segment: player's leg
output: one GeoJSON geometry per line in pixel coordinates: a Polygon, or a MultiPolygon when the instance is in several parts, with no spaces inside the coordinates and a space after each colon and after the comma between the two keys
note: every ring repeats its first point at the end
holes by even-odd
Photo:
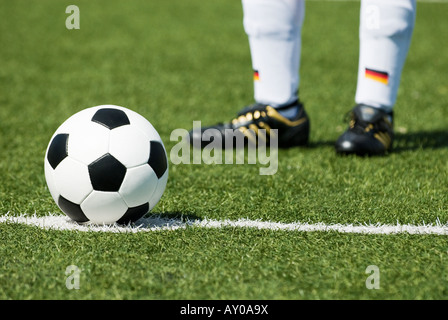
{"type": "Polygon", "coordinates": [[[272,129],[278,129],[279,146],[288,147],[307,143],[309,131],[309,121],[302,104],[298,100],[299,73],[301,42],[301,30],[304,17],[304,0],[242,0],[244,19],[244,29],[248,36],[254,74],[254,94],[255,104],[241,110],[231,122],[203,128],[200,132],[190,132],[191,141],[202,140],[201,146],[207,145],[210,137],[202,137],[205,131],[213,133],[213,139],[224,139],[224,130],[229,129],[238,130],[249,138],[257,135],[259,129],[267,129],[267,134],[272,129]],[[217,129],[212,131],[206,129],[217,129]]]}
{"type": "Polygon", "coordinates": [[[301,31],[304,15],[304,1],[290,0],[243,0],[244,28],[248,36],[254,74],[254,97],[256,102],[276,106],[291,104],[298,99],[297,92],[299,84],[299,71],[301,44],[301,31]]]}
{"type": "Polygon", "coordinates": [[[360,51],[357,88],[355,97],[356,105],[352,112],[352,116],[349,129],[336,141],[336,151],[342,153],[373,154],[382,154],[391,149],[393,138],[393,108],[395,104],[403,68],[409,48],[415,22],[416,0],[362,0],[360,16],[360,51]]]}

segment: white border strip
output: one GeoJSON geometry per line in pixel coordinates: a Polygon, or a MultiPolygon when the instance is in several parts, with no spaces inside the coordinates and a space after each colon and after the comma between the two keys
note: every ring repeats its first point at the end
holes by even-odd
{"type": "Polygon", "coordinates": [[[225,227],[244,228],[249,228],[269,230],[295,231],[302,232],[332,232],[358,234],[401,234],[405,233],[409,234],[430,235],[448,235],[448,224],[441,224],[438,219],[435,224],[412,225],[406,224],[389,225],[377,224],[354,225],[349,224],[300,223],[302,222],[285,223],[243,219],[234,220],[209,220],[211,219],[197,220],[174,219],[158,216],[152,216],[140,219],[133,226],[107,225],[79,224],[73,221],[65,215],[57,215],[51,214],[47,216],[39,216],[35,215],[29,216],[24,215],[16,216],[7,214],[0,217],[0,223],[14,223],[40,227],[40,228],[50,230],[66,230],[88,232],[101,232],[124,233],[149,232],[153,231],[174,230],[181,228],[185,228],[189,226],[203,228],[221,228],[225,227]]]}
{"type": "MultiPolygon", "coordinates": [[[[362,0],[308,0],[306,1],[313,2],[359,2],[362,0]]],[[[448,2],[448,0],[417,0],[417,3],[440,3],[447,4],[448,2]]]]}

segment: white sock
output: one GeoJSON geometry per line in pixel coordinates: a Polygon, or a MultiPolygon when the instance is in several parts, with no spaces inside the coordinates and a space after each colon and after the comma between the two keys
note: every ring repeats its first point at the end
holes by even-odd
{"type": "Polygon", "coordinates": [[[244,27],[248,36],[254,73],[254,97],[256,102],[260,103],[269,104],[275,107],[289,104],[297,100],[298,96],[300,55],[301,47],[301,31],[304,15],[304,0],[242,0],[244,16],[244,27]]]}
{"type": "Polygon", "coordinates": [[[391,111],[396,101],[402,70],[409,48],[415,22],[416,0],[362,0],[360,18],[360,51],[357,88],[355,99],[356,103],[361,103],[391,111]]]}

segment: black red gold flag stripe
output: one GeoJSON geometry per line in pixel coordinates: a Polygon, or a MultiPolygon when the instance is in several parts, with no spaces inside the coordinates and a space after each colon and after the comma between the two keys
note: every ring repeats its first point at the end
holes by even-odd
{"type": "Polygon", "coordinates": [[[260,80],[260,78],[258,70],[254,70],[253,73],[253,80],[256,81],[260,80]]]}
{"type": "Polygon", "coordinates": [[[389,76],[387,72],[375,70],[373,69],[365,68],[365,77],[382,83],[387,85],[388,84],[389,76]]]}

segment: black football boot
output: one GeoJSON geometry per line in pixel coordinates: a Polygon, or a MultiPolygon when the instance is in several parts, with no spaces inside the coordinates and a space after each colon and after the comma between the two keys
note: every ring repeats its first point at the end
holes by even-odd
{"type": "Polygon", "coordinates": [[[338,154],[354,154],[362,156],[366,156],[383,155],[390,151],[392,147],[394,137],[393,126],[393,112],[387,112],[379,108],[375,108],[367,105],[359,104],[354,107],[350,113],[351,117],[348,128],[338,139],[335,144],[335,149],[338,154]]]}
{"type": "Polygon", "coordinates": [[[221,146],[225,148],[227,139],[227,146],[230,139],[238,140],[238,136],[244,140],[244,147],[249,144],[258,145],[259,139],[263,139],[264,143],[269,143],[272,136],[276,133],[278,143],[278,147],[283,148],[306,145],[309,138],[310,123],[302,103],[297,101],[281,108],[273,108],[272,106],[264,104],[255,104],[242,109],[232,121],[227,123],[219,123],[213,126],[203,127],[199,130],[192,130],[189,132],[190,136],[190,143],[194,146],[206,147],[212,141],[216,139],[221,140],[221,146]],[[280,113],[282,109],[288,109],[294,107],[298,108],[296,116],[291,119],[285,117],[280,113]]]}

